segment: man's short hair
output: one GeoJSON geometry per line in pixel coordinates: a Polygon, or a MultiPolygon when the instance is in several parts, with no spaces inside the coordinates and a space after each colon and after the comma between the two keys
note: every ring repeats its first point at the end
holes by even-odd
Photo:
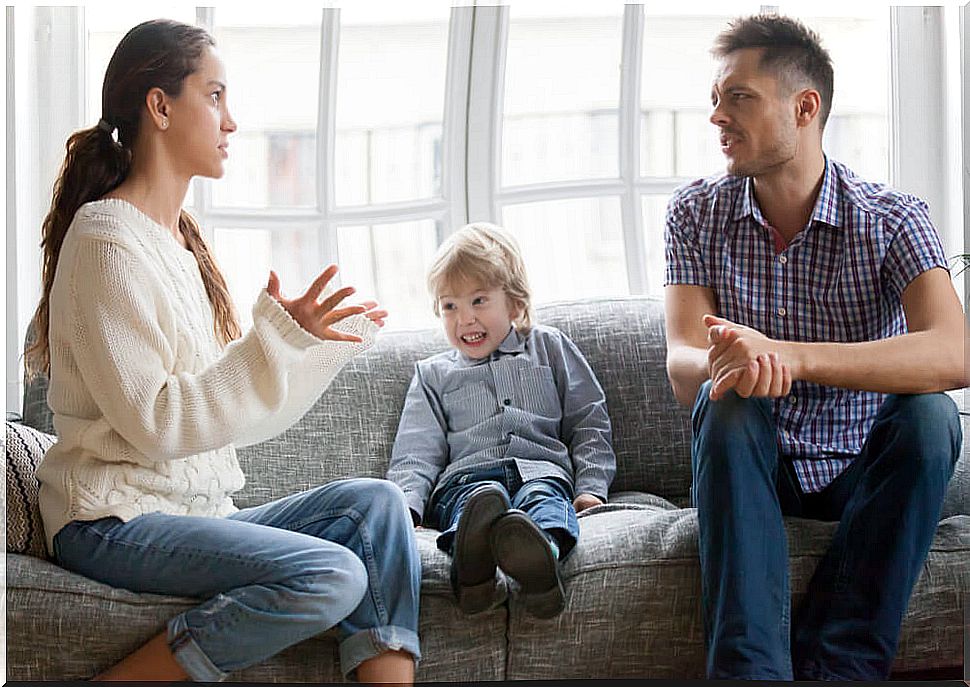
{"type": "Polygon", "coordinates": [[[820,129],[824,129],[831,108],[834,80],[832,62],[828,53],[822,46],[818,34],[797,20],[789,17],[772,14],[760,14],[736,19],[716,38],[712,52],[715,57],[722,58],[738,50],[750,48],[763,48],[760,67],[776,71],[785,86],[792,90],[807,82],[820,93],[821,99],[819,118],[820,129]]]}

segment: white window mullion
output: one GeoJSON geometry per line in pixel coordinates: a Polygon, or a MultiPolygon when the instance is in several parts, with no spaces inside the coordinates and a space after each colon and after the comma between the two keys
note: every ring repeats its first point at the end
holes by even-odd
{"type": "Polygon", "coordinates": [[[449,209],[447,203],[443,200],[424,201],[342,208],[333,210],[327,217],[342,225],[351,224],[389,223],[421,220],[439,216],[444,217],[449,209]]]}
{"type": "Polygon", "coordinates": [[[947,136],[944,106],[946,101],[943,38],[943,7],[891,7],[891,131],[890,152],[892,184],[899,189],[918,196],[929,204],[931,218],[939,231],[949,254],[955,253],[956,239],[947,228],[959,224],[949,221],[947,197],[948,186],[947,169],[943,162],[947,156],[947,136]]]}
{"type": "Polygon", "coordinates": [[[16,309],[7,312],[6,387],[5,401],[9,410],[20,408],[21,351],[25,333],[41,294],[41,274],[40,227],[50,207],[53,184],[64,160],[66,139],[84,122],[84,63],[85,39],[82,7],[17,7],[7,17],[13,23],[7,54],[14,50],[12,93],[8,88],[7,130],[8,142],[13,142],[14,173],[13,188],[16,213],[15,224],[8,224],[8,231],[16,231],[17,279],[15,284],[7,276],[8,303],[16,303],[16,309]]]}
{"type": "MultiPolygon", "coordinates": [[[[945,72],[944,91],[946,97],[944,118],[947,137],[945,165],[945,176],[947,180],[947,210],[949,241],[948,247],[951,255],[967,253],[969,245],[966,239],[970,207],[967,203],[970,177],[970,157],[966,153],[970,139],[966,131],[967,74],[967,46],[970,36],[966,31],[965,19],[967,7],[946,6],[942,8],[944,25],[943,35],[945,72]]],[[[966,273],[962,272],[955,285],[961,298],[966,304],[966,290],[970,284],[966,273]]],[[[958,267],[954,274],[962,269],[958,267]]]]}
{"type": "Polygon", "coordinates": [[[640,93],[644,12],[642,5],[626,5],[624,11],[620,90],[619,135],[619,154],[620,174],[624,187],[621,199],[621,214],[628,282],[630,293],[635,294],[647,293],[650,286],[646,266],[641,202],[636,183],[640,175],[640,93]]]}
{"type": "Polygon", "coordinates": [[[21,234],[22,224],[17,218],[29,204],[27,176],[31,160],[28,154],[30,143],[25,136],[28,119],[24,108],[15,108],[16,103],[25,101],[27,96],[27,53],[28,37],[32,35],[32,23],[27,15],[33,9],[7,5],[5,13],[5,51],[6,55],[5,108],[4,119],[6,143],[6,219],[7,223],[5,284],[6,290],[5,372],[5,410],[18,413],[21,409],[21,365],[18,352],[22,350],[29,302],[25,295],[37,289],[24,288],[31,283],[40,284],[40,265],[38,243],[21,234]]]}
{"type": "Polygon", "coordinates": [[[335,187],[334,174],[337,78],[340,25],[340,9],[325,7],[322,11],[321,33],[320,77],[317,132],[317,203],[324,220],[320,223],[319,259],[321,266],[338,261],[337,228],[331,217],[334,209],[335,187]]]}
{"type": "MultiPolygon", "coordinates": [[[[203,237],[211,245],[214,241],[214,230],[211,213],[212,205],[212,186],[213,180],[197,176],[191,181],[193,188],[195,218],[200,226],[203,237]]],[[[207,30],[210,34],[214,33],[215,23],[215,7],[196,7],[196,24],[207,30]]]]}
{"type": "Polygon", "coordinates": [[[512,187],[506,187],[499,196],[502,206],[506,205],[556,200],[566,200],[574,198],[602,197],[607,196],[619,197],[625,192],[628,185],[625,180],[615,179],[590,179],[580,181],[548,182],[512,187]]]}
{"type": "MultiPolygon", "coordinates": [[[[962,139],[962,174],[963,190],[962,194],[963,206],[962,216],[963,224],[963,243],[961,253],[970,252],[970,134],[967,129],[970,125],[970,86],[968,86],[966,75],[970,75],[970,9],[966,6],[961,6],[959,10],[959,26],[957,31],[960,41],[960,74],[964,75],[960,82],[961,87],[960,130],[963,134],[962,139]]],[[[964,281],[964,305],[970,304],[970,280],[965,272],[962,277],[964,281]]]]}
{"type": "Polygon", "coordinates": [[[501,128],[504,96],[504,75],[509,15],[509,6],[479,6],[474,8],[472,33],[467,112],[467,157],[466,196],[468,200],[468,216],[471,221],[502,221],[498,197],[500,185],[501,128]]]}
{"type": "MultiPolygon", "coordinates": [[[[468,161],[467,156],[468,130],[467,125],[470,82],[470,65],[472,49],[472,33],[474,22],[475,7],[452,7],[450,12],[443,122],[442,181],[442,195],[449,207],[447,215],[439,225],[444,235],[469,222],[468,197],[466,191],[468,161]]],[[[438,236],[439,243],[445,236],[438,236]]]]}

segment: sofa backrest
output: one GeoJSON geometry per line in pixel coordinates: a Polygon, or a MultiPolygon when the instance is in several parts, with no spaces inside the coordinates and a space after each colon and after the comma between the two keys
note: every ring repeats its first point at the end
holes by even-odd
{"type": "MultiPolygon", "coordinates": [[[[685,502],[690,483],[690,437],[689,412],[676,404],[666,378],[662,301],[647,296],[558,302],[537,309],[537,321],[562,329],[584,353],[605,391],[614,432],[614,445],[617,455],[617,473],[611,491],[639,490],[654,493],[679,503],[685,502]]],[[[383,333],[374,348],[352,359],[305,417],[281,436],[238,452],[249,483],[235,501],[241,506],[255,504],[343,476],[385,476],[408,384],[416,361],[448,348],[447,340],[438,329],[420,331],[383,333]]]]}
{"type": "MultiPolygon", "coordinates": [[[[537,320],[564,330],[584,352],[604,388],[613,424],[618,470],[611,492],[634,490],[658,494],[679,505],[687,504],[690,480],[690,435],[689,412],[675,403],[665,375],[665,343],[662,301],[647,297],[630,297],[559,302],[539,307],[537,320]]],[[[249,482],[235,500],[243,508],[341,477],[384,476],[414,362],[448,347],[445,338],[438,328],[418,332],[383,332],[374,348],[351,361],[305,417],[281,436],[238,452],[249,482]]],[[[970,440],[963,442],[962,454],[947,491],[942,517],[970,513],[970,440]]],[[[36,377],[25,386],[24,423],[46,432],[52,432],[50,413],[46,403],[46,378],[36,377]]],[[[967,389],[949,393],[959,406],[965,437],[970,439],[970,404],[967,389]]]]}

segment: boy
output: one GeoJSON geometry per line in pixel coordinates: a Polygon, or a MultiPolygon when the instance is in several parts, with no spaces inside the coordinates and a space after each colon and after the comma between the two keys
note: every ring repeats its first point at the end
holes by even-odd
{"type": "Polygon", "coordinates": [[[477,223],[462,228],[441,246],[429,271],[428,284],[452,350],[419,361],[407,395],[387,476],[404,491],[416,525],[423,522],[440,530],[437,547],[452,555],[451,580],[461,610],[472,615],[504,602],[508,591],[505,574],[516,580],[526,611],[545,619],[561,613],[565,598],[558,563],[574,548],[579,532],[576,512],[604,503],[616,468],[604,393],[582,353],[561,331],[532,324],[531,298],[521,253],[512,235],[496,225],[477,223]]]}

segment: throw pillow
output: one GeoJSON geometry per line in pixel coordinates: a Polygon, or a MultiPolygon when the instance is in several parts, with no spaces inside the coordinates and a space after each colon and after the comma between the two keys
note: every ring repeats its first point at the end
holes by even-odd
{"type": "Polygon", "coordinates": [[[55,437],[18,423],[7,421],[6,426],[6,539],[7,551],[46,558],[45,536],[38,506],[39,483],[36,477],[36,470],[46,452],[55,441],[55,437]]]}

